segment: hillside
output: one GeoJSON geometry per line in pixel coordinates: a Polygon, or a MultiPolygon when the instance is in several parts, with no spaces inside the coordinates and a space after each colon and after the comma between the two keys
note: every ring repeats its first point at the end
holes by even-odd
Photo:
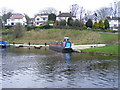
{"type": "Polygon", "coordinates": [[[101,43],[107,43],[105,44],[116,43],[118,40],[118,34],[108,33],[101,33],[85,30],[82,31],[78,30],[71,30],[55,29],[46,29],[48,30],[44,29],[46,30],[41,30],[33,31],[35,30],[29,31],[25,31],[23,37],[14,39],[11,39],[11,36],[5,36],[4,35],[3,40],[7,40],[11,42],[15,41],[13,42],[18,43],[26,43],[31,42],[33,44],[44,44],[45,42],[49,43],[51,41],[62,41],[65,36],[66,38],[66,36],[70,38],[70,41],[74,43],[75,44],[86,44],[101,43]]]}

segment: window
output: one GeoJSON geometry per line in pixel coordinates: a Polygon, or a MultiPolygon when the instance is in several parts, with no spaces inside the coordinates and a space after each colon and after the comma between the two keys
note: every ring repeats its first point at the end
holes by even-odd
{"type": "Polygon", "coordinates": [[[117,24],[114,24],[114,27],[117,27],[117,24]]]}
{"type": "Polygon", "coordinates": [[[43,18],[43,20],[46,20],[46,18],[43,18]]]}
{"type": "Polygon", "coordinates": [[[71,47],[71,43],[70,42],[66,42],[65,48],[66,47],[71,47]]]}
{"type": "Polygon", "coordinates": [[[38,17],[37,20],[40,20],[38,17]]]}
{"type": "Polygon", "coordinates": [[[39,25],[39,22],[37,22],[37,25],[39,25]]]}
{"type": "Polygon", "coordinates": [[[14,19],[11,20],[14,21],[14,19]]]}
{"type": "Polygon", "coordinates": [[[14,25],[14,23],[11,23],[11,25],[14,25]]]}
{"type": "Polygon", "coordinates": [[[9,22],[10,22],[9,18],[8,21],[9,22]]]}

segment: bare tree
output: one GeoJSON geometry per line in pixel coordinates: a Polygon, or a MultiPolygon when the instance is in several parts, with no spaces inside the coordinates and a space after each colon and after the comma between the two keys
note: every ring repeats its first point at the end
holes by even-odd
{"type": "Polygon", "coordinates": [[[80,22],[82,20],[83,16],[84,12],[85,14],[85,9],[83,7],[79,7],[80,17],[80,22]]]}
{"type": "Polygon", "coordinates": [[[118,2],[114,2],[113,11],[113,16],[116,17],[118,13],[118,2]]]}
{"type": "Polygon", "coordinates": [[[78,4],[74,4],[70,6],[70,11],[74,17],[75,15],[76,17],[77,11],[78,13],[79,5],[78,4]]]}
{"type": "Polygon", "coordinates": [[[4,7],[4,8],[1,9],[1,13],[3,17],[4,14],[11,13],[9,12],[13,13],[13,10],[12,9],[8,9],[4,7]]]}
{"type": "Polygon", "coordinates": [[[47,7],[49,8],[46,8],[42,10],[40,10],[40,14],[53,14],[51,13],[56,14],[57,10],[51,7],[47,7]]]}
{"type": "Polygon", "coordinates": [[[113,11],[113,8],[111,7],[104,7],[96,11],[97,14],[100,19],[104,18],[108,16],[111,16],[113,11]]]}
{"type": "Polygon", "coordinates": [[[118,17],[120,17],[120,0],[118,3],[118,17]]]}
{"type": "Polygon", "coordinates": [[[12,9],[2,8],[1,10],[2,20],[6,22],[7,19],[12,15],[13,11],[12,9]]]}

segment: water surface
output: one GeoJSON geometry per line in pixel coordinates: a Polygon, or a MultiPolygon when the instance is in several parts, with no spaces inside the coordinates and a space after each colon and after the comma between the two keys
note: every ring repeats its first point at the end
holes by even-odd
{"type": "Polygon", "coordinates": [[[118,61],[117,57],[113,56],[105,56],[93,55],[77,53],[63,53],[57,52],[50,50],[47,48],[38,49],[30,48],[32,49],[24,48],[16,48],[10,47],[12,48],[5,49],[1,49],[2,55],[2,79],[1,77],[2,83],[2,87],[5,88],[117,88],[118,86],[118,61]]]}

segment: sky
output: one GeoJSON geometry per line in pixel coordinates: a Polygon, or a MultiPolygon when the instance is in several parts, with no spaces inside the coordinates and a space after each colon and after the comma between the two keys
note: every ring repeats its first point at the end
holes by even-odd
{"type": "Polygon", "coordinates": [[[70,6],[70,5],[77,4],[80,6],[82,6],[87,10],[93,11],[97,9],[100,9],[102,7],[107,7],[111,5],[110,3],[114,3],[114,1],[120,1],[118,0],[0,0],[0,11],[2,8],[13,9],[14,13],[20,13],[24,14],[24,13],[31,17],[34,17],[35,14],[39,13],[39,11],[45,9],[43,8],[51,7],[55,8],[59,13],[59,11],[64,12],[69,12],[70,6]]]}

